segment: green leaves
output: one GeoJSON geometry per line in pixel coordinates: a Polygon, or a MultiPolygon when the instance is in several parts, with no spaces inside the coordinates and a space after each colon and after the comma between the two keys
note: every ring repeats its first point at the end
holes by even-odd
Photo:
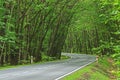
{"type": "MultiPolygon", "coordinates": [[[[120,37],[120,28],[119,30],[120,26],[120,0],[99,0],[101,3],[100,2],[101,6],[101,15],[105,15],[100,17],[103,18],[101,17],[106,17],[102,20],[104,21],[103,26],[104,24],[106,28],[107,26],[107,30],[111,32],[109,33],[113,33],[110,35],[112,38],[112,40],[110,40],[113,44],[112,48],[113,52],[113,54],[111,55],[114,59],[115,61],[115,65],[119,66],[118,67],[118,72],[119,72],[120,66],[120,39],[119,41],[120,37]]],[[[115,72],[119,75],[117,76],[120,77],[120,73],[119,73],[115,72]]],[[[108,43],[110,44],[109,40],[108,43]]]]}
{"type": "Polygon", "coordinates": [[[39,11],[43,9],[44,9],[45,5],[46,4],[40,4],[35,6],[35,11],[39,11]]]}
{"type": "Polygon", "coordinates": [[[13,32],[6,32],[8,33],[4,36],[0,36],[0,42],[4,42],[8,44],[9,43],[13,44],[14,42],[15,44],[16,36],[15,38],[15,33],[13,32]]]}
{"type": "Polygon", "coordinates": [[[56,2],[56,0],[46,0],[46,2],[51,4],[52,3],[56,2]]]}

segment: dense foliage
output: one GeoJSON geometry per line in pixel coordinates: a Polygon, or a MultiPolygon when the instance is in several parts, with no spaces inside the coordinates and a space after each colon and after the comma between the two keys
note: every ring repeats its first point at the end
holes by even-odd
{"type": "Polygon", "coordinates": [[[105,31],[104,30],[106,29],[102,28],[104,29],[101,29],[101,24],[99,23],[100,21],[99,17],[98,8],[97,4],[93,1],[87,0],[83,0],[85,1],[81,1],[80,5],[79,3],[80,6],[73,19],[74,22],[75,20],[75,23],[71,24],[70,29],[69,27],[69,32],[67,36],[65,47],[65,51],[72,52],[70,53],[74,52],[79,53],[79,52],[86,53],[93,53],[92,49],[98,47],[100,44],[100,39],[104,39],[107,37],[103,37],[106,35],[104,35],[105,31]]]}
{"type": "Polygon", "coordinates": [[[73,52],[80,53],[96,54],[100,56],[107,55],[113,57],[115,61],[115,65],[119,66],[118,67],[118,76],[120,76],[120,41],[120,0],[96,0],[92,1],[88,0],[85,0],[80,3],[80,7],[77,13],[76,12],[76,17],[73,18],[74,21],[75,19],[75,23],[71,25],[70,30],[69,28],[69,33],[68,33],[64,48],[64,51],[67,51],[73,53],[73,52]]]}
{"type": "Polygon", "coordinates": [[[55,59],[59,59],[61,55],[61,51],[66,37],[71,20],[74,14],[75,7],[77,6],[78,0],[33,0],[0,0],[0,65],[6,64],[10,64],[9,63],[13,65],[18,64],[33,62],[37,62],[42,60],[42,56],[48,55],[49,57],[47,57],[46,56],[46,61],[50,57],[54,57],[55,59]]]}
{"type": "Polygon", "coordinates": [[[108,46],[107,48],[110,50],[106,52],[110,52],[111,49],[112,51],[112,56],[115,60],[116,63],[114,64],[118,65],[118,71],[119,69],[118,74],[119,78],[120,76],[120,0],[99,0],[99,4],[100,12],[101,13],[100,17],[102,20],[101,24],[103,24],[103,27],[106,27],[106,29],[109,33],[110,36],[108,41],[103,42],[107,44],[103,44],[101,45],[108,46]]]}

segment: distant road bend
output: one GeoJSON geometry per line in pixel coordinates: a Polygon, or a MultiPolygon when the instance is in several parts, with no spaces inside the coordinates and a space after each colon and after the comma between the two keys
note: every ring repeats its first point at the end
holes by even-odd
{"type": "Polygon", "coordinates": [[[84,54],[77,54],[63,53],[63,55],[66,55],[71,57],[71,59],[59,61],[52,62],[48,62],[43,64],[38,64],[26,66],[15,68],[10,69],[6,70],[1,70],[0,73],[0,80],[58,80],[63,77],[83,67],[95,61],[95,56],[88,55],[84,54]]]}

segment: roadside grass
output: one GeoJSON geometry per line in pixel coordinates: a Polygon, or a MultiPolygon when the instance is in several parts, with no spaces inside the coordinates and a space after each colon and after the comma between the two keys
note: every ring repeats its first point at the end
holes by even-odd
{"type": "Polygon", "coordinates": [[[17,66],[19,65],[15,66],[5,65],[4,66],[0,66],[0,70],[3,70],[11,68],[19,67],[21,65],[17,66]]]}
{"type": "Polygon", "coordinates": [[[116,76],[114,73],[116,69],[116,68],[113,64],[113,60],[112,59],[107,57],[102,57],[104,58],[100,58],[98,62],[95,62],[77,71],[61,79],[62,80],[116,80],[117,77],[116,76]]]}
{"type": "Polygon", "coordinates": [[[30,63],[21,64],[15,65],[6,65],[0,66],[0,70],[6,70],[7,69],[20,67],[25,66],[33,65],[38,64],[42,64],[48,62],[53,62],[65,60],[70,58],[71,57],[67,56],[62,55],[61,58],[62,59],[59,59],[49,58],[47,61],[45,55],[43,59],[41,62],[39,62],[30,64],[30,63]]]}

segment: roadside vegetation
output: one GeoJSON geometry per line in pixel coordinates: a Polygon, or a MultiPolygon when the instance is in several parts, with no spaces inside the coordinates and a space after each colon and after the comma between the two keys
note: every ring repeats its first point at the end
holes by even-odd
{"type": "Polygon", "coordinates": [[[110,58],[106,57],[103,57],[99,59],[98,62],[94,62],[94,63],[87,66],[69,75],[61,79],[62,80],[117,80],[117,77],[115,72],[117,71],[117,67],[114,65],[114,61],[110,58]]]}
{"type": "Polygon", "coordinates": [[[6,70],[7,69],[20,67],[32,65],[38,64],[42,64],[48,62],[54,62],[58,61],[62,60],[60,61],[65,60],[71,58],[68,56],[62,55],[60,60],[58,59],[53,58],[49,57],[48,59],[48,56],[44,56],[43,60],[40,62],[35,63],[35,62],[31,64],[32,63],[26,63],[26,62],[22,64],[16,65],[9,65],[7,64],[3,66],[0,66],[0,70],[6,70]]]}

